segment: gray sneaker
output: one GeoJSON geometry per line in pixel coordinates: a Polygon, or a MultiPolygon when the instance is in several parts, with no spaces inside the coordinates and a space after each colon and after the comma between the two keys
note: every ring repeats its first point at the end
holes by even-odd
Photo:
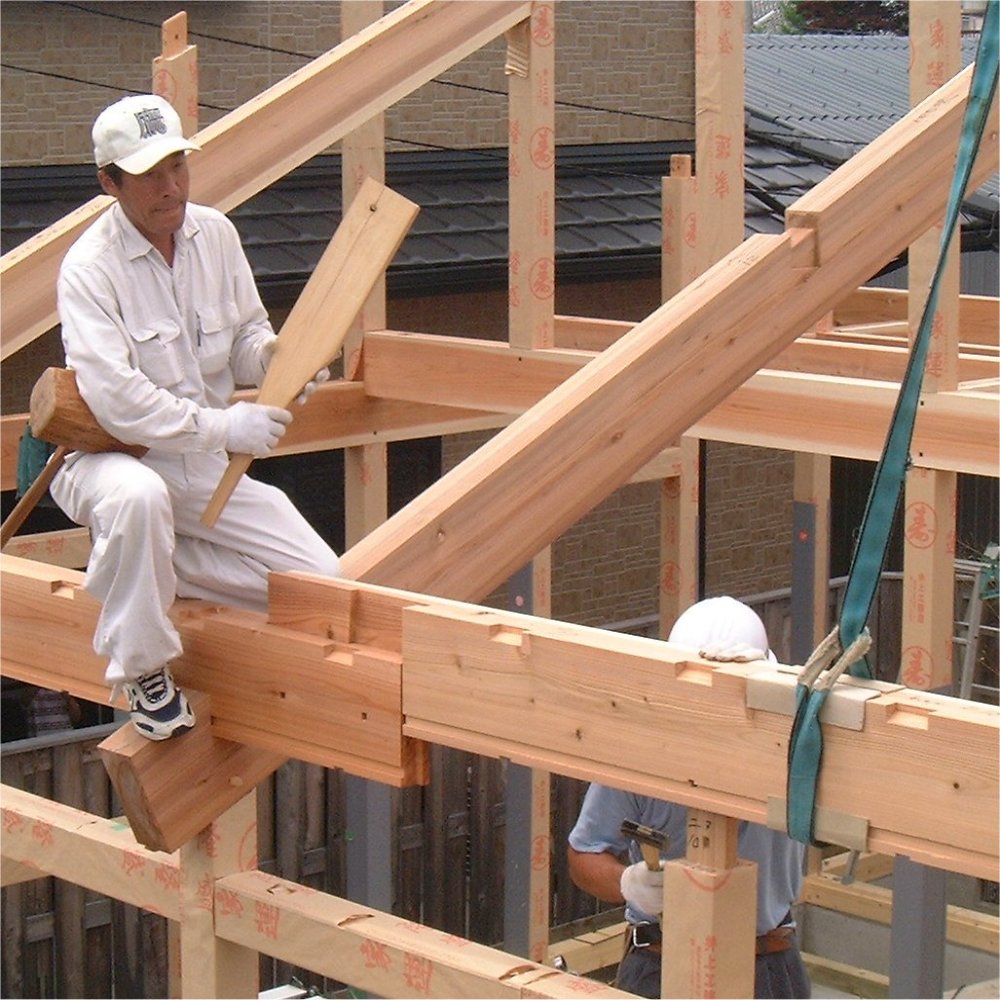
{"type": "Polygon", "coordinates": [[[123,682],[122,687],[128,699],[131,721],[140,734],[151,740],[163,740],[184,733],[195,725],[195,716],[184,693],[176,686],[168,667],[164,666],[138,678],[123,682]]]}

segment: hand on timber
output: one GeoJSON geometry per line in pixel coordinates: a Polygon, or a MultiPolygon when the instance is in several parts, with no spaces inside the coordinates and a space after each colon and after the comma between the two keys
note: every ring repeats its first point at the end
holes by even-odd
{"type": "MultiPolygon", "coordinates": [[[[312,393],[324,382],[330,379],[330,372],[327,366],[316,372],[312,379],[305,384],[294,402],[300,405],[304,404],[312,393]]],[[[279,343],[278,336],[264,344],[264,366],[266,371],[272,362],[279,343]]]]}
{"type": "Polygon", "coordinates": [[[662,861],[659,869],[651,870],[644,861],[626,867],[621,874],[620,889],[625,900],[647,914],[658,917],[663,911],[663,876],[662,861]]]}
{"type": "Polygon", "coordinates": [[[744,643],[734,642],[727,640],[719,640],[708,644],[699,650],[699,655],[706,659],[721,662],[730,662],[745,663],[768,659],[767,654],[762,650],[744,643]]]}
{"type": "Polygon", "coordinates": [[[296,398],[296,401],[299,405],[304,404],[311,394],[324,382],[330,378],[330,373],[329,368],[323,368],[316,373],[313,379],[306,383],[301,392],[296,398]]]}
{"type": "Polygon", "coordinates": [[[256,457],[264,457],[275,447],[292,419],[292,413],[280,407],[240,401],[225,410],[227,423],[226,449],[230,454],[249,455],[256,457]]]}

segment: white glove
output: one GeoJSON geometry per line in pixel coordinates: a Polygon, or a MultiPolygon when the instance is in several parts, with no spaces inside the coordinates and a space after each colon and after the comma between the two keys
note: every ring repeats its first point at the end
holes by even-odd
{"type": "Polygon", "coordinates": [[[699,650],[699,655],[706,659],[721,662],[730,662],[745,663],[768,659],[767,654],[760,649],[741,642],[732,642],[724,640],[717,640],[706,645],[699,650]]]}
{"type": "Polygon", "coordinates": [[[661,860],[659,870],[650,870],[644,862],[632,864],[623,870],[620,881],[621,892],[627,903],[631,904],[642,912],[651,916],[659,916],[663,909],[663,863],[661,860]]]}
{"type": "Polygon", "coordinates": [[[241,401],[224,410],[227,424],[225,448],[231,454],[247,454],[256,457],[264,457],[275,447],[292,419],[291,412],[280,407],[241,401]]]}
{"type": "MultiPolygon", "coordinates": [[[[327,366],[318,371],[310,381],[306,383],[302,390],[295,400],[300,405],[305,403],[309,396],[324,382],[330,379],[330,372],[327,366]]],[[[266,372],[273,360],[279,341],[277,336],[263,344],[262,357],[263,366],[266,372]]]]}
{"type": "Polygon", "coordinates": [[[315,375],[312,380],[306,383],[301,392],[296,398],[296,402],[301,405],[305,403],[309,396],[324,382],[330,378],[330,373],[329,368],[321,368],[315,375]]]}

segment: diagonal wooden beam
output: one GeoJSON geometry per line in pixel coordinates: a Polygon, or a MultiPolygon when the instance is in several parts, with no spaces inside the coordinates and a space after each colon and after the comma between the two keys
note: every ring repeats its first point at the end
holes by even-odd
{"type": "MultiPolygon", "coordinates": [[[[227,212],[293,169],[530,15],[531,4],[525,0],[411,0],[198,133],[195,138],[202,148],[191,181],[191,199],[227,212]]],[[[56,324],[55,287],[58,267],[68,247],[113,200],[101,195],[0,258],[0,281],[4,290],[0,306],[0,356],[4,359],[56,324]]]]}
{"type": "MultiPolygon", "coordinates": [[[[788,210],[795,227],[781,236],[752,238],[727,256],[344,555],[342,566],[347,577],[463,599],[479,599],[521,566],[718,403],[935,220],[945,201],[972,71],[957,76],[788,210]],[[895,196],[896,184],[906,197],[895,196]]],[[[974,183],[996,169],[998,128],[995,101],[974,183]]]]}

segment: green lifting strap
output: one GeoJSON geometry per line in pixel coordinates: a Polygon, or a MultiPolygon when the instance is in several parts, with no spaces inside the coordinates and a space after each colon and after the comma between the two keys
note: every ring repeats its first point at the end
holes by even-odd
{"type": "Polygon", "coordinates": [[[939,255],[882,454],[875,473],[847,583],[839,624],[828,639],[846,652],[824,676],[823,670],[832,657],[830,649],[814,654],[800,676],[796,691],[796,710],[789,741],[787,793],[787,825],[790,836],[804,843],[814,843],[816,789],[822,760],[823,739],[819,716],[833,683],[844,669],[857,678],[872,676],[862,650],[868,646],[867,623],[887,551],[890,532],[910,460],[909,451],[938,296],[938,288],[973,165],[997,86],[999,29],[997,0],[988,0],[962,128],[956,166],[949,194],[939,255]]]}

